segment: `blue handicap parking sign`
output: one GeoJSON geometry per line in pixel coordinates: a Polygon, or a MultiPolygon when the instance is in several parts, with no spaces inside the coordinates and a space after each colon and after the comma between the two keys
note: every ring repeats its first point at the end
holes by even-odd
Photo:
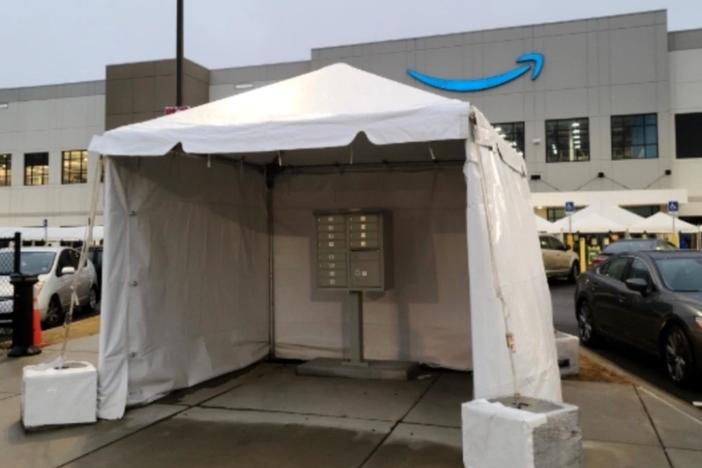
{"type": "Polygon", "coordinates": [[[574,202],[570,201],[567,201],[565,204],[565,211],[566,213],[570,213],[574,212],[574,202]]]}
{"type": "Polygon", "coordinates": [[[668,204],[668,211],[672,213],[675,213],[679,211],[679,202],[677,201],[669,201],[668,204]]]}

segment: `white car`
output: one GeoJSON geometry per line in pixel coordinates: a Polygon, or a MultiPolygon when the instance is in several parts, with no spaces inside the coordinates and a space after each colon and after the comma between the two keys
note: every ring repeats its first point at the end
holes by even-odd
{"type": "Polygon", "coordinates": [[[558,239],[552,236],[546,235],[540,235],[540,242],[543,261],[547,277],[567,277],[571,282],[575,282],[580,272],[579,256],[565,245],[558,239]]]}
{"type": "MultiPolygon", "coordinates": [[[[23,247],[21,253],[21,273],[39,276],[34,289],[34,295],[41,317],[42,321],[47,328],[61,324],[70,305],[71,295],[71,286],[76,274],[80,254],[77,250],[66,247],[23,247]]],[[[76,290],[78,298],[79,306],[96,310],[98,294],[96,272],[92,263],[88,261],[87,265],[79,275],[76,290]]],[[[11,272],[7,270],[13,263],[14,251],[9,249],[1,249],[0,254],[0,264],[2,268],[0,272],[0,290],[7,290],[11,272]]],[[[4,300],[0,299],[0,313],[7,313],[12,311],[12,301],[10,297],[4,300]]]]}

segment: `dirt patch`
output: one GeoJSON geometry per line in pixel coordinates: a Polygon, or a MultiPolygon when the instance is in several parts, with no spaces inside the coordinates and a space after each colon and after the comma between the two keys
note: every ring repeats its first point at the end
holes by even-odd
{"type": "MultiPolygon", "coordinates": [[[[69,339],[74,339],[94,335],[99,333],[100,323],[100,315],[82,318],[72,323],[70,331],[69,339]]],[[[64,327],[60,326],[42,332],[42,336],[43,340],[42,347],[62,343],[65,335],[64,327]]],[[[11,345],[11,341],[9,339],[0,343],[0,349],[9,349],[11,345]]]]}
{"type": "Polygon", "coordinates": [[[566,377],[565,380],[600,382],[610,383],[633,384],[633,382],[624,376],[605,367],[597,363],[585,356],[581,354],[579,359],[580,371],[578,375],[570,376],[566,377]]]}

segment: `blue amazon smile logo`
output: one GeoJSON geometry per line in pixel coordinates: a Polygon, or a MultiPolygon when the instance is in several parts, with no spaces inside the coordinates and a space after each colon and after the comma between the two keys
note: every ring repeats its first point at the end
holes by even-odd
{"type": "Polygon", "coordinates": [[[408,75],[420,82],[432,87],[443,90],[457,92],[474,92],[486,90],[498,87],[515,80],[525,74],[532,68],[531,77],[532,81],[537,79],[543,69],[544,61],[544,57],[541,53],[533,52],[522,55],[516,59],[516,63],[523,64],[516,68],[501,74],[483,78],[462,80],[458,79],[448,79],[427,75],[411,69],[407,71],[408,75]]]}

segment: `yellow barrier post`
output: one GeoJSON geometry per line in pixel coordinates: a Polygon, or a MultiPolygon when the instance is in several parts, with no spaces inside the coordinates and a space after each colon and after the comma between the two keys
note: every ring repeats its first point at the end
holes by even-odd
{"type": "Polygon", "coordinates": [[[579,239],[579,251],[580,269],[581,273],[585,272],[587,269],[586,246],[586,242],[585,238],[581,236],[579,239]]]}

